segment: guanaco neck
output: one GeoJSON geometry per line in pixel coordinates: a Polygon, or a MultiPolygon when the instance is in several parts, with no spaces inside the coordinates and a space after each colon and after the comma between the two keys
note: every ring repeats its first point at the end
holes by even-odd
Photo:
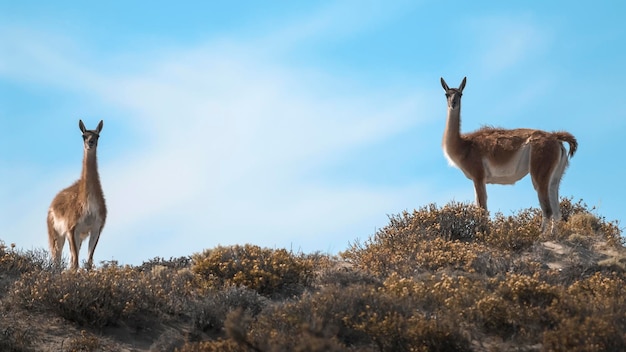
{"type": "Polygon", "coordinates": [[[460,100],[454,108],[448,107],[446,126],[444,132],[442,145],[449,158],[456,160],[462,151],[463,143],[460,132],[460,118],[461,104],[460,100]]]}
{"type": "Polygon", "coordinates": [[[99,199],[102,194],[102,190],[99,178],[97,163],[96,148],[92,149],[85,149],[84,152],[82,172],[79,187],[79,194],[81,199],[87,202],[89,195],[95,196],[99,199]]]}

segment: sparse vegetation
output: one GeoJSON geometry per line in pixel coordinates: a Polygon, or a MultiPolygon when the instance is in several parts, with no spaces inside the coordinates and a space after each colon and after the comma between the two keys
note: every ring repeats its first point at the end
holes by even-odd
{"type": "Polygon", "coordinates": [[[495,214],[491,217],[472,205],[453,203],[441,207],[431,205],[390,217],[389,224],[363,242],[356,241],[337,256],[295,253],[282,249],[268,249],[248,244],[210,249],[186,257],[166,259],[154,258],[137,267],[108,262],[91,271],[57,271],[43,251],[24,251],[0,243],[0,351],[58,350],[63,351],[406,351],[483,351],[506,350],[543,351],[626,351],[626,251],[619,226],[597,215],[584,204],[565,199],[561,205],[564,217],[555,236],[540,234],[541,213],[536,209],[527,209],[510,216],[495,214]]]}

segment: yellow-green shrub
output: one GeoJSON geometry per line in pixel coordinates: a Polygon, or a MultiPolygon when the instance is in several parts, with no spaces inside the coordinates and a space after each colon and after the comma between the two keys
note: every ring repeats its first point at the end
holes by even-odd
{"type": "Polygon", "coordinates": [[[194,255],[192,270],[211,285],[218,287],[225,285],[240,285],[245,286],[267,296],[288,296],[300,293],[313,280],[313,261],[303,256],[297,257],[284,249],[269,249],[247,244],[242,246],[220,247],[213,249],[206,250],[202,253],[194,255]]]}
{"type": "Polygon", "coordinates": [[[345,259],[351,261],[359,267],[375,274],[380,275],[384,278],[395,273],[405,277],[410,277],[425,271],[431,272],[441,270],[460,270],[490,274],[494,274],[503,266],[507,266],[508,259],[505,254],[479,243],[455,241],[451,241],[440,238],[435,238],[429,240],[417,239],[413,242],[400,246],[388,242],[384,243],[370,243],[368,247],[354,247],[341,254],[345,259]]]}
{"type": "Polygon", "coordinates": [[[573,283],[559,302],[557,302],[550,307],[550,312],[556,319],[555,329],[546,331],[542,342],[547,349],[555,351],[626,351],[626,298],[624,294],[626,290],[626,279],[623,272],[611,274],[596,273],[589,277],[573,283]]]}
{"type": "Polygon", "coordinates": [[[511,216],[505,216],[500,213],[495,214],[494,218],[490,224],[489,230],[479,234],[477,237],[491,247],[509,251],[520,251],[525,250],[532,246],[541,236],[541,213],[536,209],[531,208],[519,212],[511,216]]]}

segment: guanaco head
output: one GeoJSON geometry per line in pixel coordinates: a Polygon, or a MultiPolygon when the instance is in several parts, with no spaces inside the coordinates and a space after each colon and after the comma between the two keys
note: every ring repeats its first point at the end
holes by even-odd
{"type": "Polygon", "coordinates": [[[466,83],[466,77],[464,77],[459,87],[460,88],[450,88],[442,77],[441,82],[442,86],[446,93],[445,93],[447,100],[448,104],[448,108],[453,109],[457,109],[460,105],[461,96],[466,83]]]}
{"type": "Polygon", "coordinates": [[[100,131],[102,130],[103,124],[102,119],[97,126],[95,130],[88,130],[86,129],[82,120],[79,120],[79,127],[81,131],[84,142],[84,147],[87,151],[96,149],[100,131]]]}

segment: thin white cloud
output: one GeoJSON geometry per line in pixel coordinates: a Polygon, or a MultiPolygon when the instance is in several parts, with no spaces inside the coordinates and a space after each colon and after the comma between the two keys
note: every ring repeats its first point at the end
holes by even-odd
{"type": "Polygon", "coordinates": [[[25,83],[29,83],[41,86],[51,86],[62,89],[71,89],[84,88],[81,82],[93,80],[94,76],[86,67],[84,62],[85,58],[84,52],[68,37],[51,32],[17,26],[0,26],[2,37],[0,41],[0,77],[25,83]]]}
{"type": "Polygon", "coordinates": [[[522,65],[527,61],[534,58],[545,50],[552,39],[552,33],[546,28],[535,22],[528,16],[513,15],[506,16],[498,16],[474,18],[469,24],[470,30],[474,33],[471,37],[477,40],[473,49],[476,58],[483,74],[496,75],[514,67],[522,65]]]}
{"type": "MultiPolygon", "coordinates": [[[[136,263],[154,255],[187,254],[221,243],[255,243],[312,250],[339,250],[356,236],[368,235],[351,231],[381,225],[381,215],[396,211],[397,204],[413,204],[412,200],[427,192],[425,186],[408,185],[387,189],[364,185],[346,189],[324,182],[313,182],[305,175],[330,161],[357,151],[370,143],[384,140],[420,122],[420,101],[425,99],[414,92],[400,92],[391,98],[387,91],[364,92],[354,83],[334,77],[320,69],[292,67],[252,43],[209,43],[171,53],[134,57],[142,62],[140,71],[129,73],[122,67],[112,72],[75,60],[70,49],[57,47],[57,42],[41,42],[38,35],[30,33],[9,42],[10,49],[17,55],[3,60],[16,71],[3,70],[0,74],[82,92],[117,109],[126,111],[131,120],[126,121],[142,142],[116,160],[101,158],[100,170],[109,209],[108,220],[96,253],[96,260],[113,258],[136,263]]],[[[24,199],[41,205],[36,213],[31,208],[32,224],[21,223],[11,230],[26,232],[32,243],[41,244],[45,228],[41,212],[51,201],[47,188],[27,195],[24,199]]],[[[101,137],[101,148],[120,142],[106,122],[101,137]]]]}
{"type": "Polygon", "coordinates": [[[110,87],[133,87],[107,90],[110,100],[131,104],[134,111],[149,128],[142,132],[151,134],[148,139],[152,147],[131,154],[127,159],[109,166],[106,178],[114,181],[107,187],[112,221],[119,222],[120,230],[111,231],[125,237],[124,227],[137,228],[137,223],[166,218],[181,224],[177,229],[191,236],[196,234],[206,246],[226,242],[219,237],[213,239],[210,234],[221,234],[251,242],[259,241],[256,233],[274,236],[265,240],[284,247],[282,239],[300,231],[305,236],[327,233],[331,223],[339,227],[368,220],[373,213],[384,214],[392,202],[388,198],[398,198],[405,190],[391,190],[390,194],[381,195],[377,189],[340,190],[329,185],[308,183],[303,176],[340,154],[351,152],[368,143],[388,138],[416,122],[417,106],[410,96],[378,104],[371,104],[367,96],[357,99],[339,92],[331,94],[335,81],[317,82],[316,86],[328,90],[323,94],[306,85],[307,77],[296,70],[260,65],[252,60],[212,66],[210,57],[178,69],[176,73],[148,72],[143,77],[130,77],[131,84],[116,80],[110,87]],[[216,90],[216,95],[196,93],[216,90]]]}
{"type": "Polygon", "coordinates": [[[296,18],[286,23],[282,23],[281,27],[260,39],[259,44],[273,51],[285,49],[289,50],[298,45],[321,39],[326,42],[339,41],[343,38],[373,27],[382,22],[393,20],[393,17],[417,5],[416,1],[406,1],[402,0],[393,2],[374,0],[350,0],[338,2],[329,2],[305,18],[296,18]]]}

